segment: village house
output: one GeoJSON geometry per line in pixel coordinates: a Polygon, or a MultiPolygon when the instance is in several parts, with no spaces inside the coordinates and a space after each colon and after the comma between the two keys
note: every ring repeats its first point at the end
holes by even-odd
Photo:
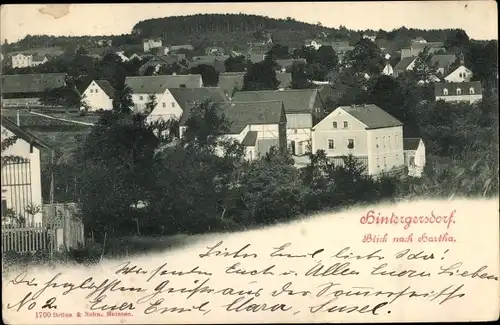
{"type": "Polygon", "coordinates": [[[114,53],[120,58],[121,62],[125,62],[130,61],[130,58],[125,55],[124,51],[121,51],[114,53]]]}
{"type": "Polygon", "coordinates": [[[163,44],[161,39],[148,39],[143,41],[143,48],[144,52],[149,52],[152,50],[150,49],[161,47],[162,45],[163,44]]]}
{"type": "Polygon", "coordinates": [[[189,51],[193,51],[195,47],[189,44],[182,44],[180,45],[173,45],[168,47],[170,52],[176,52],[182,50],[189,51]]]}
{"type": "Polygon", "coordinates": [[[227,101],[229,101],[220,88],[216,87],[205,87],[201,88],[168,88],[157,102],[157,104],[150,114],[146,118],[147,123],[155,122],[160,120],[167,121],[171,119],[179,120],[181,117],[185,109],[187,109],[191,106],[199,103],[205,100],[210,100],[217,103],[221,103],[227,101]]]}
{"type": "Polygon", "coordinates": [[[347,53],[348,52],[354,49],[354,46],[351,46],[348,41],[336,41],[331,43],[332,48],[334,49],[337,54],[339,58],[339,61],[342,61],[347,53]]]}
{"type": "Polygon", "coordinates": [[[460,62],[460,66],[446,76],[444,79],[447,82],[459,83],[462,82],[470,82],[473,76],[473,72],[465,66],[463,60],[460,62]]]}
{"type": "Polygon", "coordinates": [[[445,76],[449,74],[449,70],[451,65],[457,60],[457,58],[455,54],[436,54],[438,55],[433,55],[431,58],[431,65],[435,70],[436,68],[436,73],[441,76],[445,76]]]}
{"type": "Polygon", "coordinates": [[[401,50],[401,58],[416,56],[422,52],[423,52],[425,48],[428,48],[428,53],[433,54],[439,52],[444,52],[445,50],[444,46],[442,42],[432,42],[422,43],[419,42],[415,43],[411,43],[410,48],[402,49],[401,50]]]}
{"type": "Polygon", "coordinates": [[[184,55],[154,55],[149,58],[141,57],[144,59],[141,61],[145,62],[138,70],[140,75],[144,75],[151,67],[153,72],[151,73],[154,75],[158,73],[162,67],[167,67],[174,64],[178,64],[181,68],[183,72],[187,71],[188,67],[182,64],[184,55]]]}
{"type": "Polygon", "coordinates": [[[389,62],[387,62],[383,70],[382,69],[382,73],[383,75],[392,76],[394,75],[394,69],[389,62]]]}
{"type": "Polygon", "coordinates": [[[372,104],[361,105],[343,106],[337,108],[314,127],[312,133],[312,151],[324,150],[327,157],[335,164],[343,165],[343,156],[352,155],[364,164],[366,168],[366,174],[375,175],[393,170],[399,170],[404,166],[403,145],[403,124],[395,118],[377,106],[372,104]]]}
{"type": "Polygon", "coordinates": [[[224,49],[221,47],[208,47],[206,48],[205,49],[205,54],[208,55],[213,55],[215,56],[224,55],[224,49]]]}
{"type": "Polygon", "coordinates": [[[47,73],[45,74],[27,74],[5,75],[1,75],[1,84],[2,106],[21,106],[40,105],[39,98],[47,91],[62,87],[66,85],[66,73],[47,73]]]}
{"type": "Polygon", "coordinates": [[[110,39],[100,39],[95,43],[99,46],[106,47],[111,47],[112,45],[112,40],[110,39]]]}
{"type": "Polygon", "coordinates": [[[82,100],[85,102],[87,107],[83,107],[80,109],[87,109],[90,111],[108,110],[108,111],[113,109],[113,101],[115,90],[111,84],[106,80],[93,80],[90,84],[85,90],[82,94],[82,100]]]}
{"type": "Polygon", "coordinates": [[[277,71],[276,76],[279,82],[278,89],[279,90],[283,90],[291,88],[292,77],[290,72],[278,72],[277,71]]]}
{"type": "Polygon", "coordinates": [[[125,81],[125,85],[131,88],[132,92],[132,100],[134,104],[134,112],[143,112],[152,95],[156,96],[156,101],[159,102],[168,88],[201,88],[203,85],[201,75],[159,75],[157,76],[140,76],[126,77],[125,81]]]}
{"type": "Polygon", "coordinates": [[[48,145],[7,118],[2,117],[1,124],[2,140],[16,136],[17,140],[13,144],[2,152],[2,158],[10,156],[18,157],[18,159],[10,159],[3,163],[1,167],[2,213],[2,224],[6,223],[11,224],[17,222],[27,226],[38,224],[42,223],[42,206],[43,202],[42,197],[40,154],[41,150],[52,150],[48,145]],[[6,219],[10,211],[12,213],[11,218],[6,219]]]}
{"type": "Polygon", "coordinates": [[[49,58],[45,55],[43,56],[35,54],[27,54],[19,53],[17,54],[12,56],[12,67],[15,68],[21,68],[32,67],[40,65],[47,62],[49,58]]]}
{"type": "Polygon", "coordinates": [[[251,91],[239,91],[234,94],[232,101],[241,102],[282,101],[284,104],[287,122],[287,131],[286,133],[287,143],[293,155],[301,156],[307,153],[307,148],[311,141],[311,131],[314,124],[321,120],[325,113],[325,108],[324,103],[317,89],[288,89],[283,91],[277,90],[251,91]]]}
{"type": "Polygon", "coordinates": [[[417,57],[413,56],[414,57],[409,57],[403,58],[399,61],[393,69],[393,75],[396,77],[406,71],[410,71],[414,68],[417,57]]]}
{"type": "Polygon", "coordinates": [[[463,102],[474,103],[478,101],[482,100],[482,89],[480,81],[473,81],[471,82],[462,82],[454,83],[450,82],[440,83],[434,83],[435,91],[435,95],[436,101],[441,100],[448,102],[463,102]]]}
{"type": "Polygon", "coordinates": [[[378,33],[374,32],[369,31],[369,32],[363,34],[362,38],[364,39],[368,39],[372,41],[373,42],[375,42],[377,35],[377,34],[378,33]]]}
{"type": "MultiPolygon", "coordinates": [[[[286,149],[286,127],[287,121],[283,102],[279,101],[261,101],[259,102],[235,102],[225,103],[219,106],[220,110],[230,122],[230,129],[228,133],[220,136],[220,139],[231,140],[235,140],[241,143],[245,149],[245,158],[250,161],[264,155],[270,151],[273,146],[282,151],[286,149]]],[[[187,129],[186,124],[190,116],[190,109],[186,109],[183,114],[179,122],[179,134],[181,138],[187,129]]],[[[222,153],[219,148],[218,153],[222,153]]]]}
{"type": "Polygon", "coordinates": [[[411,43],[415,43],[426,44],[427,42],[428,41],[424,38],[422,37],[418,37],[416,38],[411,40],[411,43]]]}
{"type": "Polygon", "coordinates": [[[404,163],[408,170],[408,175],[414,177],[421,177],[426,163],[426,152],[424,143],[421,138],[403,138],[404,158],[404,163]]]}
{"type": "Polygon", "coordinates": [[[315,48],[313,49],[317,50],[323,45],[318,42],[320,41],[312,40],[306,40],[304,46],[306,47],[315,48]]]}
{"type": "Polygon", "coordinates": [[[217,56],[205,55],[207,56],[196,56],[191,59],[188,63],[190,69],[191,68],[196,67],[200,65],[207,65],[212,66],[215,68],[216,72],[221,73],[225,72],[225,60],[226,60],[231,56],[227,55],[223,55],[217,56]]]}

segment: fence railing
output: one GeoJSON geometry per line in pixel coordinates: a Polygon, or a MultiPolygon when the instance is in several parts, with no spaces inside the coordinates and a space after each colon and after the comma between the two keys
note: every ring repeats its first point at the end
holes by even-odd
{"type": "Polygon", "coordinates": [[[84,227],[82,221],[76,217],[77,211],[76,204],[55,204],[43,206],[43,222],[36,224],[27,226],[12,224],[2,224],[2,252],[12,251],[21,252],[33,252],[42,250],[55,251],[79,248],[85,245],[84,227]]]}
{"type": "Polygon", "coordinates": [[[2,237],[1,246],[2,252],[14,251],[23,253],[28,252],[33,252],[43,250],[47,250],[52,251],[57,250],[58,246],[57,229],[44,226],[40,224],[34,226],[21,228],[10,225],[2,225],[2,237]]]}

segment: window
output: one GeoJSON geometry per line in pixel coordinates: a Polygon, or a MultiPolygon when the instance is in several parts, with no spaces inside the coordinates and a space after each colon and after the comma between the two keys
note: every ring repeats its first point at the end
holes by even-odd
{"type": "Polygon", "coordinates": [[[171,105],[173,107],[175,107],[175,102],[172,102],[171,105]]]}
{"type": "Polygon", "coordinates": [[[334,149],[334,141],[333,139],[329,139],[328,142],[328,149],[330,150],[334,149]]]}
{"type": "Polygon", "coordinates": [[[380,168],[380,160],[377,156],[377,168],[380,168]]]}
{"type": "Polygon", "coordinates": [[[346,121],[343,122],[343,127],[346,128],[348,128],[348,122],[346,121]]]}
{"type": "Polygon", "coordinates": [[[382,142],[383,142],[383,147],[386,148],[386,140],[384,135],[382,142]]]}
{"type": "Polygon", "coordinates": [[[348,139],[348,140],[347,148],[349,149],[353,149],[354,147],[354,139],[348,139]]]}
{"type": "Polygon", "coordinates": [[[332,125],[333,128],[336,129],[337,129],[338,125],[337,127],[337,122],[333,122],[332,125]]]}
{"type": "Polygon", "coordinates": [[[395,145],[397,149],[399,145],[398,139],[398,135],[395,136],[395,143],[396,141],[395,145]]]}
{"type": "Polygon", "coordinates": [[[296,130],[295,128],[293,131],[294,134],[297,134],[298,132],[297,128],[296,130]]]}
{"type": "Polygon", "coordinates": [[[379,139],[380,138],[376,137],[376,148],[379,148],[379,139]]]}
{"type": "Polygon", "coordinates": [[[459,95],[461,95],[461,89],[459,88],[456,89],[456,94],[459,95]]]}
{"type": "Polygon", "coordinates": [[[444,96],[448,95],[448,89],[444,88],[443,91],[443,95],[446,95],[444,96]]]}
{"type": "Polygon", "coordinates": [[[388,139],[388,146],[390,150],[391,147],[391,136],[389,136],[388,139]]]}
{"type": "Polygon", "coordinates": [[[166,108],[166,103],[164,101],[162,104],[163,108],[166,108]]]}
{"type": "Polygon", "coordinates": [[[3,216],[7,211],[7,200],[3,199],[2,199],[1,206],[1,210],[3,216]]]}
{"type": "Polygon", "coordinates": [[[180,84],[180,88],[186,88],[186,85],[184,84],[180,84]]]}
{"type": "Polygon", "coordinates": [[[90,93],[93,93],[93,89],[90,89],[90,93]]]}
{"type": "Polygon", "coordinates": [[[472,86],[469,90],[469,94],[474,94],[475,92],[473,87],[472,86]]]}
{"type": "Polygon", "coordinates": [[[386,161],[386,156],[384,156],[384,167],[386,167],[387,166],[386,161]]]}
{"type": "Polygon", "coordinates": [[[139,96],[139,100],[143,100],[143,96],[141,96],[143,95],[139,96]]]}
{"type": "Polygon", "coordinates": [[[399,155],[397,153],[396,155],[396,161],[400,160],[399,159],[399,155]]]}

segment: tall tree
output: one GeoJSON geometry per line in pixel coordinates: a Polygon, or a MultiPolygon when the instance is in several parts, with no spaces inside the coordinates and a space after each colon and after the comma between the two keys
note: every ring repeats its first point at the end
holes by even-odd
{"type": "Polygon", "coordinates": [[[336,68],[339,60],[335,51],[331,46],[323,45],[318,49],[316,54],[315,63],[318,63],[325,67],[329,70],[332,70],[336,68]]]}
{"type": "Polygon", "coordinates": [[[219,81],[219,74],[215,69],[213,66],[204,64],[202,64],[195,67],[189,69],[188,72],[191,74],[200,74],[202,78],[203,84],[206,87],[214,87],[218,85],[219,81]]]}
{"type": "Polygon", "coordinates": [[[313,86],[312,84],[308,79],[306,68],[306,64],[305,64],[301,62],[294,62],[291,69],[291,75],[292,79],[291,86],[292,89],[305,89],[310,88],[313,86]]]}
{"type": "Polygon", "coordinates": [[[379,74],[382,70],[384,66],[384,61],[382,57],[380,49],[378,48],[376,44],[368,39],[361,39],[356,45],[352,51],[348,52],[348,56],[347,60],[357,73],[358,72],[373,74],[379,74]]]}
{"type": "Polygon", "coordinates": [[[251,62],[245,58],[246,57],[242,55],[234,57],[230,56],[225,62],[225,68],[226,72],[245,72],[247,69],[251,64],[251,62]]]}
{"type": "Polygon", "coordinates": [[[271,48],[266,54],[266,55],[275,60],[280,59],[289,59],[290,55],[288,46],[286,46],[278,44],[274,44],[271,48]]]}
{"type": "Polygon", "coordinates": [[[279,80],[277,79],[276,72],[277,66],[276,62],[268,58],[263,61],[256,63],[251,66],[247,72],[244,77],[242,91],[263,90],[274,90],[278,88],[279,84],[279,80]]]}
{"type": "Polygon", "coordinates": [[[132,90],[128,86],[123,83],[116,89],[115,94],[113,101],[113,109],[116,113],[125,114],[131,114],[133,109],[134,105],[132,98],[132,90]]]}

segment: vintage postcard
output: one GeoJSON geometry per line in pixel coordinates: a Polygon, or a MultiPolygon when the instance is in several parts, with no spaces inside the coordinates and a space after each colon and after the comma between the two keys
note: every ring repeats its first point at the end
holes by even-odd
{"type": "Polygon", "coordinates": [[[5,324],[140,324],[430,322],[498,320],[500,311],[500,252],[498,132],[498,22],[496,1],[359,2],[332,2],[1,5],[1,63],[2,317],[5,324]]]}

